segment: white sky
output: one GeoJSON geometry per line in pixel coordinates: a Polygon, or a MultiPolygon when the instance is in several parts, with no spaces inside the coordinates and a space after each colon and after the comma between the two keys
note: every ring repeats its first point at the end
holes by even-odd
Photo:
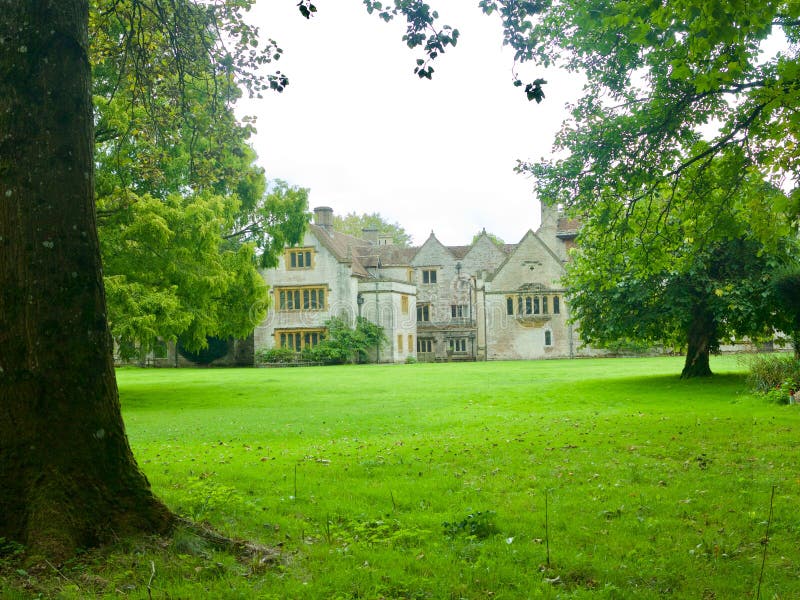
{"type": "Polygon", "coordinates": [[[503,46],[499,19],[482,15],[475,0],[432,0],[444,23],[457,27],[461,34],[457,46],[435,61],[433,81],[421,80],[412,72],[419,54],[408,49],[401,39],[404,28],[400,21],[389,24],[366,12],[361,0],[315,1],[319,11],[310,21],[300,16],[294,0],[258,0],[249,19],[260,28],[262,38],[275,38],[285,54],[273,67],[287,74],[291,83],[282,94],[267,93],[263,99],[242,101],[238,113],[257,116],[257,135],[251,140],[268,177],[310,189],[310,207],[331,206],[336,214],[378,212],[388,221],[400,223],[412,236],[415,244],[422,244],[433,229],[439,240],[448,245],[467,244],[482,227],[509,243],[518,242],[527,230],[539,226],[539,210],[531,180],[512,172],[517,159],[536,160],[549,154],[554,135],[567,115],[563,105],[578,98],[582,84],[576,77],[528,66],[521,70],[523,82],[543,75],[549,82],[543,104],[529,103],[521,89],[512,87],[513,53],[503,46]]]}

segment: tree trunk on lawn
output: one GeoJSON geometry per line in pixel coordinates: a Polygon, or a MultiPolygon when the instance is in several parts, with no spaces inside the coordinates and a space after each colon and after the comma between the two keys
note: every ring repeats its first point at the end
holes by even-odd
{"type": "Polygon", "coordinates": [[[88,49],[88,0],[0,0],[0,536],[26,544],[29,555],[60,559],[111,536],[127,532],[165,530],[172,522],[172,514],[151,494],[148,481],[136,465],[124,431],[112,361],[112,343],[108,329],[93,202],[92,114],[88,49]]]}
{"type": "Polygon", "coordinates": [[[706,377],[712,375],[709,362],[710,351],[712,343],[716,341],[713,317],[701,311],[694,316],[688,328],[688,345],[684,367],[681,374],[681,378],[686,379],[694,377],[706,377]]]}

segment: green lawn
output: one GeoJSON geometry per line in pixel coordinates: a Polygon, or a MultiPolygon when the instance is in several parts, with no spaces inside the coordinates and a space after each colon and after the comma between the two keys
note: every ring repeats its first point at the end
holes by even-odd
{"type": "Polygon", "coordinates": [[[121,370],[118,374],[123,410],[133,450],[159,496],[180,513],[209,523],[226,534],[282,549],[279,564],[240,560],[212,550],[186,532],[163,551],[146,544],[97,558],[98,582],[86,582],[86,566],[62,594],[147,598],[149,578],[153,598],[725,598],[754,598],[761,577],[761,598],[800,598],[800,407],[775,405],[745,393],[742,366],[731,356],[712,361],[713,380],[680,381],[681,359],[665,358],[231,370],[121,370]],[[762,560],[773,485],[775,493],[763,576],[762,560]]]}

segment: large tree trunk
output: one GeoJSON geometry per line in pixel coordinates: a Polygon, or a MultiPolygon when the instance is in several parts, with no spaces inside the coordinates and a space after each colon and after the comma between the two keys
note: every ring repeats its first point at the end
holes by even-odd
{"type": "Polygon", "coordinates": [[[122,422],[112,359],[112,343],[108,330],[93,201],[92,115],[87,30],[89,0],[0,0],[0,536],[25,543],[31,556],[66,557],[76,549],[124,532],[166,530],[173,518],[167,509],[152,496],[147,480],[134,461],[122,422]]]}
{"type": "Polygon", "coordinates": [[[709,362],[710,353],[712,344],[716,342],[716,331],[713,318],[701,311],[696,314],[689,326],[687,337],[688,344],[685,362],[680,378],[705,377],[712,375],[709,362]]]}

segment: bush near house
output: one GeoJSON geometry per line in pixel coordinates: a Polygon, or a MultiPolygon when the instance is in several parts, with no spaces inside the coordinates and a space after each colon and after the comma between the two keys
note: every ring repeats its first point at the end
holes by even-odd
{"type": "Polygon", "coordinates": [[[327,330],[326,338],[318,345],[303,352],[303,357],[309,360],[326,364],[362,363],[367,361],[367,357],[370,350],[385,342],[386,338],[383,328],[362,317],[358,317],[355,328],[350,327],[348,323],[338,317],[334,317],[324,323],[327,330]]]}
{"type": "Polygon", "coordinates": [[[340,318],[334,317],[325,322],[326,332],[325,337],[317,346],[304,348],[300,353],[291,348],[281,348],[261,349],[255,352],[256,364],[269,364],[320,363],[326,365],[330,365],[367,362],[368,352],[387,340],[383,328],[361,317],[357,319],[356,327],[352,328],[349,324],[340,318]]]}
{"type": "Polygon", "coordinates": [[[269,349],[263,348],[255,351],[255,359],[257,364],[268,364],[272,363],[285,364],[291,363],[297,361],[297,354],[292,348],[271,348],[269,349]]]}

